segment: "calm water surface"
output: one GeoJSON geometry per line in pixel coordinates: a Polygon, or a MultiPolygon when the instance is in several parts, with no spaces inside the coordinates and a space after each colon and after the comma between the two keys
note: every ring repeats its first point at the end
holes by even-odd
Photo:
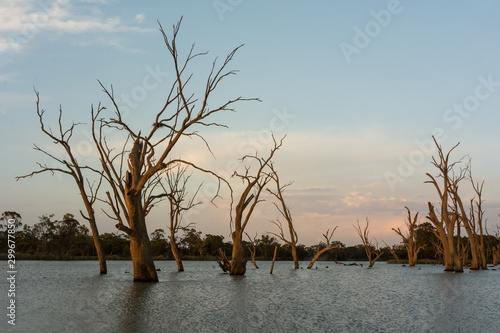
{"type": "MultiPolygon", "coordinates": [[[[421,266],[414,268],[377,263],[373,269],[339,266],[331,262],[320,262],[317,269],[292,270],[293,262],[276,262],[273,275],[269,274],[270,262],[260,262],[261,269],[254,269],[250,264],[245,277],[233,277],[222,273],[214,262],[185,262],[185,273],[176,272],[175,261],[156,261],[160,283],[132,283],[132,262],[120,261],[108,261],[108,275],[98,275],[98,263],[89,261],[62,262],[52,261],[22,261],[17,263],[16,326],[7,325],[6,313],[8,285],[5,278],[0,280],[3,317],[0,327],[0,332],[261,332],[459,332],[500,331],[500,271],[467,272],[463,274],[445,273],[442,266],[421,266]]],[[[308,263],[302,261],[301,266],[306,267],[308,263]]]]}

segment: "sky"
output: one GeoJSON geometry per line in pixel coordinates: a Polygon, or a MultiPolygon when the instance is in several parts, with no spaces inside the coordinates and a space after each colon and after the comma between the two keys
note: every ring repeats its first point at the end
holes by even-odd
{"type": "MultiPolygon", "coordinates": [[[[240,157],[249,152],[267,154],[272,144],[269,133],[286,138],[274,161],[282,181],[294,181],[285,193],[301,243],[308,245],[318,244],[327,229],[339,226],[333,238],[349,245],[360,244],[352,225],[370,219],[370,235],[379,243],[398,244],[400,240],[391,228],[404,227],[405,205],[425,220],[428,201],[436,202],[437,196],[431,184],[425,184],[427,171],[436,175],[430,161],[436,151],[432,141],[433,134],[446,151],[460,142],[451,157],[457,160],[468,154],[472,159],[472,170],[476,181],[485,181],[483,198],[490,233],[500,222],[500,188],[498,143],[500,139],[500,44],[498,40],[500,3],[496,1],[356,1],[255,1],[233,0],[198,1],[28,0],[10,1],[0,0],[0,149],[2,156],[0,179],[0,210],[20,212],[24,223],[34,225],[42,214],[54,214],[57,219],[69,212],[78,217],[83,206],[74,181],[64,176],[45,174],[18,181],[14,178],[37,170],[36,162],[53,163],[33,148],[34,143],[57,156],[62,153],[41,131],[36,113],[34,89],[38,90],[47,121],[55,129],[59,107],[63,109],[63,123],[82,122],[72,139],[82,162],[95,163],[96,150],[90,145],[88,127],[91,105],[110,105],[97,80],[114,89],[117,100],[133,129],[149,130],[173,79],[172,61],[159,30],[158,21],[171,37],[173,24],[183,17],[178,40],[181,57],[185,56],[193,42],[197,51],[210,53],[192,63],[191,92],[200,94],[212,62],[217,56],[219,61],[235,48],[243,43],[230,66],[239,72],[222,83],[215,94],[215,102],[237,97],[259,98],[263,101],[237,104],[237,111],[214,117],[229,128],[200,128],[215,155],[208,154],[203,143],[195,140],[184,141],[173,157],[190,159],[221,174],[231,174],[240,157]]],[[[228,202],[223,199],[215,206],[206,203],[207,189],[200,198],[205,201],[188,217],[203,234],[221,234],[229,241],[228,202]]],[[[278,217],[271,197],[265,196],[248,227],[249,234],[278,231],[269,221],[278,217]]],[[[148,231],[166,227],[168,210],[160,204],[148,217],[148,231]]],[[[100,232],[115,232],[114,223],[100,212],[98,223],[100,232]]],[[[463,183],[463,197],[472,198],[469,183],[463,183]]]]}

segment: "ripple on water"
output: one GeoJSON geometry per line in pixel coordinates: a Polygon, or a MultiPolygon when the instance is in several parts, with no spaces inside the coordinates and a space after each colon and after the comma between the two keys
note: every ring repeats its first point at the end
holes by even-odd
{"type": "MultiPolygon", "coordinates": [[[[270,262],[260,262],[260,270],[249,266],[245,277],[232,277],[223,273],[210,262],[185,262],[185,272],[177,273],[174,262],[158,261],[160,283],[132,283],[132,263],[121,261],[108,261],[108,275],[99,276],[97,262],[78,261],[70,262],[25,261],[18,264],[17,331],[34,332],[142,332],[146,331],[191,332],[406,332],[469,332],[481,330],[490,331],[500,324],[500,320],[496,312],[499,307],[498,271],[484,271],[460,274],[446,273],[438,266],[420,266],[421,269],[378,263],[371,269],[336,265],[332,262],[316,264],[320,268],[292,270],[292,262],[276,262],[273,275],[269,274],[270,262]]],[[[6,281],[0,281],[0,288],[6,290],[6,281]]]]}

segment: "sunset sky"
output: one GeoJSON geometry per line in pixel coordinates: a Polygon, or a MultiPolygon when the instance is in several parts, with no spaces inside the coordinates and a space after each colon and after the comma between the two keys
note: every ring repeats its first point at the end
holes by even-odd
{"type": "MultiPolygon", "coordinates": [[[[53,163],[33,149],[33,143],[57,155],[57,147],[41,133],[35,107],[34,87],[39,91],[48,122],[55,128],[59,106],[62,105],[64,123],[82,122],[73,140],[83,161],[95,162],[95,151],[88,144],[90,107],[99,103],[109,106],[109,101],[96,80],[113,89],[120,105],[127,112],[126,119],[135,129],[149,130],[173,79],[171,58],[158,29],[158,20],[170,35],[174,24],[183,16],[178,42],[183,57],[194,42],[198,52],[209,51],[208,55],[192,63],[192,92],[199,94],[214,58],[221,60],[238,45],[245,44],[237,53],[229,68],[240,71],[220,85],[215,98],[222,100],[240,96],[261,98],[262,102],[239,103],[236,112],[214,117],[229,128],[201,128],[200,132],[211,145],[215,158],[208,153],[202,141],[188,140],[176,154],[222,174],[230,174],[229,166],[244,154],[255,150],[265,155],[272,144],[269,135],[271,129],[278,138],[286,135],[283,147],[277,154],[275,164],[283,181],[294,181],[285,194],[299,235],[299,243],[310,245],[318,243],[327,229],[338,225],[334,239],[350,245],[360,243],[352,225],[368,217],[371,222],[371,233],[382,245],[400,242],[391,228],[404,226],[405,205],[425,219],[427,201],[437,201],[432,185],[424,184],[426,171],[436,174],[430,163],[434,148],[431,136],[435,135],[446,150],[461,142],[452,157],[457,160],[468,153],[472,159],[473,173],[477,181],[485,180],[484,195],[490,233],[500,221],[500,153],[500,39],[499,1],[425,1],[245,1],[241,0],[191,1],[118,1],[108,0],[10,1],[0,0],[0,149],[2,156],[0,179],[0,210],[20,212],[26,224],[38,223],[38,216],[54,213],[57,219],[68,212],[78,216],[83,206],[73,179],[46,174],[16,182],[14,178],[37,169],[36,162],[53,163]]],[[[230,240],[227,204],[223,199],[217,208],[207,205],[190,217],[202,233],[221,234],[230,240]]],[[[278,215],[267,195],[248,228],[249,234],[276,231],[269,221],[278,215]]],[[[167,207],[160,205],[148,218],[149,232],[166,227],[167,207]]],[[[101,232],[115,232],[114,223],[100,213],[98,224],[101,232]]],[[[463,197],[470,197],[469,184],[463,184],[463,197]]]]}

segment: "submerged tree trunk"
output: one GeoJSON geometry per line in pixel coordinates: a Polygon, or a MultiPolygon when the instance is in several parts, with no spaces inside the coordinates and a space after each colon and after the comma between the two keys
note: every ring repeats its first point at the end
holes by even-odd
{"type": "Polygon", "coordinates": [[[274,273],[273,272],[274,265],[276,258],[278,246],[276,244],[275,246],[274,253],[272,262],[270,270],[270,274],[274,273]]]}
{"type": "Polygon", "coordinates": [[[134,274],[134,281],[139,282],[158,282],[157,274],[153,259],[150,241],[147,230],[141,199],[141,192],[130,195],[128,193],[125,198],[129,214],[129,223],[131,231],[129,234],[130,240],[130,251],[133,264],[134,274]]]}
{"type": "Polygon", "coordinates": [[[171,246],[171,250],[177,265],[178,272],[183,272],[184,270],[182,260],[176,244],[175,237],[175,230],[171,229],[170,242],[171,246]]]}
{"type": "Polygon", "coordinates": [[[245,255],[245,251],[243,245],[241,232],[233,232],[232,236],[233,242],[233,246],[231,262],[230,275],[244,275],[246,271],[246,267],[247,259],[245,255]]]}
{"type": "Polygon", "coordinates": [[[333,246],[331,247],[326,247],[323,249],[319,251],[318,251],[309,264],[307,268],[307,269],[311,269],[313,266],[315,262],[322,254],[329,250],[337,247],[338,246],[333,246]]]}
{"type": "Polygon", "coordinates": [[[337,228],[337,226],[335,226],[330,234],[330,229],[328,229],[326,233],[322,235],[325,238],[326,242],[326,247],[318,252],[313,258],[309,264],[307,268],[307,269],[311,269],[313,266],[315,262],[323,253],[327,251],[338,247],[337,245],[333,246],[329,245],[332,237],[334,233],[337,228]]]}
{"type": "Polygon", "coordinates": [[[297,254],[296,248],[295,244],[292,244],[291,248],[293,261],[294,261],[294,267],[295,269],[299,269],[299,264],[297,254]]]}
{"type": "Polygon", "coordinates": [[[95,220],[92,216],[89,220],[90,228],[91,226],[92,235],[99,263],[100,270],[100,274],[107,274],[107,268],[106,257],[104,247],[101,239],[99,235],[98,229],[95,220]]]}

